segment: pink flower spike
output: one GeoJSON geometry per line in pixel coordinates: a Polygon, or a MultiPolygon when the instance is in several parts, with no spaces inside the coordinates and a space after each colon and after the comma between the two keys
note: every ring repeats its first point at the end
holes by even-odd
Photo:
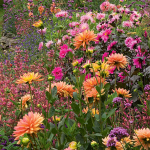
{"type": "Polygon", "coordinates": [[[55,76],[55,80],[58,80],[56,81],[61,80],[62,80],[63,75],[62,70],[63,69],[59,67],[55,67],[53,71],[52,70],[52,74],[55,76]]]}
{"type": "Polygon", "coordinates": [[[49,48],[50,48],[50,47],[53,43],[52,39],[50,42],[49,40],[46,44],[46,47],[49,48]]]}
{"type": "Polygon", "coordinates": [[[43,42],[40,42],[39,45],[38,50],[41,51],[43,47],[43,42]]]}

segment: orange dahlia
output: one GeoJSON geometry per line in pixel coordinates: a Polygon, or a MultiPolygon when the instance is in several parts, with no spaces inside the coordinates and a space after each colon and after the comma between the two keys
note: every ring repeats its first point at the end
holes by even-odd
{"type": "Polygon", "coordinates": [[[106,58],[109,60],[107,62],[110,66],[115,67],[119,70],[121,69],[119,68],[125,68],[128,63],[128,61],[126,57],[124,56],[123,55],[123,54],[122,54],[117,53],[113,54],[106,58]]]}
{"type": "MultiPolygon", "coordinates": [[[[20,102],[21,103],[22,100],[22,109],[24,110],[25,108],[27,108],[27,102],[30,102],[31,101],[31,95],[29,94],[24,95],[23,97],[21,97],[21,99],[19,100],[20,102]]],[[[20,105],[21,105],[21,104],[20,105]]]]}
{"type": "Polygon", "coordinates": [[[30,84],[34,81],[41,81],[44,79],[39,79],[43,76],[41,74],[40,76],[37,72],[36,74],[33,72],[27,72],[29,73],[25,73],[22,77],[21,75],[20,79],[15,82],[18,84],[26,83],[30,84]]]}
{"type": "MultiPolygon", "coordinates": [[[[68,96],[73,97],[73,92],[74,92],[78,91],[72,87],[74,86],[66,84],[66,82],[59,81],[61,82],[53,83],[51,86],[52,89],[55,85],[57,88],[57,95],[60,97],[67,97],[68,96]]],[[[47,88],[47,91],[49,91],[49,88],[47,88]]]]}
{"type": "Polygon", "coordinates": [[[100,83],[106,84],[107,82],[103,80],[105,79],[98,77],[93,77],[89,79],[87,79],[87,80],[83,82],[83,86],[84,88],[85,94],[89,94],[87,93],[92,92],[90,91],[98,85],[100,85],[100,83]]]}
{"type": "Polygon", "coordinates": [[[41,129],[40,126],[42,123],[44,119],[41,114],[37,113],[38,112],[32,113],[34,112],[29,112],[27,116],[27,114],[22,118],[24,119],[20,119],[20,120],[17,125],[17,126],[14,127],[15,130],[17,130],[13,132],[13,134],[15,138],[15,140],[19,140],[19,137],[23,136],[25,133],[30,134],[37,134],[37,132],[41,129]]]}
{"type": "Polygon", "coordinates": [[[118,97],[126,98],[128,98],[132,97],[131,94],[128,93],[131,91],[126,91],[128,90],[121,88],[117,88],[119,89],[115,89],[114,93],[116,90],[118,97]]]}
{"type": "Polygon", "coordinates": [[[145,128],[141,129],[135,130],[135,134],[136,133],[134,137],[133,135],[133,140],[135,143],[134,147],[141,146],[140,150],[144,149],[143,148],[143,146],[145,150],[149,150],[150,146],[150,129],[148,128],[145,128]]]}
{"type": "Polygon", "coordinates": [[[90,41],[96,41],[96,34],[94,34],[94,31],[86,30],[84,31],[81,33],[80,33],[75,37],[74,42],[75,49],[79,49],[81,45],[82,46],[83,46],[85,49],[87,44],[88,45],[90,41]]]}

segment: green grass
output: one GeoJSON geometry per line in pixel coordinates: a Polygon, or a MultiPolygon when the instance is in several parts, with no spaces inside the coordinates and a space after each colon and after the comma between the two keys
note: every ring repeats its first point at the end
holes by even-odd
{"type": "Polygon", "coordinates": [[[4,11],[2,7],[0,7],[0,39],[2,35],[1,31],[2,33],[2,29],[3,19],[4,11]]]}

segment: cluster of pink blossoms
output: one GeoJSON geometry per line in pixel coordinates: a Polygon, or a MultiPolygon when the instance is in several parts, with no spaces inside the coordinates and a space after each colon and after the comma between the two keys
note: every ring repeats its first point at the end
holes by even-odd
{"type": "Polygon", "coordinates": [[[72,52],[72,49],[68,48],[68,45],[64,44],[63,46],[60,46],[61,50],[60,48],[59,57],[61,58],[65,58],[65,57],[68,52],[72,52]]]}

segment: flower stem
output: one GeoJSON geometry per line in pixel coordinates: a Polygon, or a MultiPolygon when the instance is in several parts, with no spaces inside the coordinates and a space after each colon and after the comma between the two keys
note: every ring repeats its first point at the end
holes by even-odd
{"type": "Polygon", "coordinates": [[[31,87],[29,83],[28,86],[29,84],[29,89],[31,98],[32,108],[32,109],[34,113],[34,105],[32,97],[31,87]]]}

